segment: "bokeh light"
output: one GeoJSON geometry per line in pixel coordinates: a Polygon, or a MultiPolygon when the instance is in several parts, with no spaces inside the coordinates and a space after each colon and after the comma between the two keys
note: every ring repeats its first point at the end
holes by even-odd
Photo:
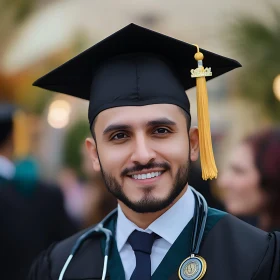
{"type": "Polygon", "coordinates": [[[63,100],[55,100],[50,104],[48,114],[48,122],[50,126],[57,129],[61,129],[66,127],[68,125],[70,117],[71,110],[71,106],[70,105],[67,101],[63,100]]]}
{"type": "Polygon", "coordinates": [[[280,74],[276,76],[273,82],[273,91],[278,101],[279,100],[280,102],[280,74]]]}

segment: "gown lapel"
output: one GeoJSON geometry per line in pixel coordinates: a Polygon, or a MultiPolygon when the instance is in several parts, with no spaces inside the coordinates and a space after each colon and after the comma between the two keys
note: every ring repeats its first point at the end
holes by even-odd
{"type": "MultiPolygon", "coordinates": [[[[116,218],[114,218],[110,221],[106,227],[110,230],[112,231],[113,235],[111,246],[109,254],[109,258],[108,265],[107,274],[109,277],[105,279],[118,280],[125,280],[125,275],[123,266],[118,250],[115,238],[115,232],[117,215],[116,218]]],[[[103,253],[105,250],[105,238],[102,238],[101,244],[103,253]]]]}
{"type": "MultiPolygon", "coordinates": [[[[178,271],[181,264],[184,260],[190,256],[191,246],[191,240],[194,223],[193,219],[192,219],[183,230],[179,236],[169,250],[156,270],[152,276],[152,280],[161,280],[165,279],[172,280],[176,280],[180,279],[178,275],[178,271]]],[[[108,266],[107,273],[108,277],[105,279],[124,280],[125,276],[123,265],[118,251],[116,241],[113,237],[110,253],[109,252],[110,257],[108,262],[108,266]]],[[[208,234],[208,233],[213,227],[226,213],[209,208],[206,226],[204,236],[208,234]]],[[[117,216],[111,220],[105,227],[111,230],[115,237],[115,232],[117,216]]],[[[105,248],[105,238],[102,238],[101,244],[103,253],[105,248]]]]}
{"type": "Polygon", "coordinates": [[[186,258],[190,256],[191,244],[191,237],[194,223],[192,218],[191,220],[181,233],[169,250],[160,264],[152,276],[152,280],[167,279],[173,280],[174,279],[178,279],[178,270],[181,264],[186,258]]]}

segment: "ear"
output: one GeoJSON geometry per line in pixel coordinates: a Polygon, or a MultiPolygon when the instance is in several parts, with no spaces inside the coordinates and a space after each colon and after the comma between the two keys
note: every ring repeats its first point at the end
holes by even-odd
{"type": "Polygon", "coordinates": [[[189,132],[190,146],[190,157],[191,161],[196,161],[198,159],[199,151],[199,135],[198,128],[196,127],[192,127],[189,132]]]}
{"type": "Polygon", "coordinates": [[[97,149],[97,147],[94,139],[92,138],[88,138],[85,140],[85,144],[86,148],[91,160],[93,165],[93,169],[98,172],[99,171],[101,170],[100,165],[97,149]]]}

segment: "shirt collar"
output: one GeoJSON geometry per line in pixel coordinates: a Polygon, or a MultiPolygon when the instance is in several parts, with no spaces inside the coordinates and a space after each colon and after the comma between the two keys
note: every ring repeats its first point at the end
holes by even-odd
{"type": "Polygon", "coordinates": [[[192,192],[189,186],[184,194],[174,205],[158,218],[145,230],[139,228],[126,217],[121,209],[121,208],[118,204],[118,216],[116,228],[116,237],[118,250],[121,251],[131,233],[135,230],[144,231],[149,233],[154,232],[160,236],[172,245],[178,237],[179,235],[192,218],[194,213],[195,200],[192,192]]]}
{"type": "Polygon", "coordinates": [[[2,177],[9,180],[13,178],[15,174],[15,167],[13,163],[7,158],[3,156],[0,155],[0,177],[2,177]]]}

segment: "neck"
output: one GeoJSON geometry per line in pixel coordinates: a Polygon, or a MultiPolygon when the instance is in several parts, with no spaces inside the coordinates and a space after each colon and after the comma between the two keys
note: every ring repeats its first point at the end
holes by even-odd
{"type": "Polygon", "coordinates": [[[105,190],[106,188],[105,184],[104,183],[103,178],[100,178],[100,176],[91,176],[93,177],[88,177],[88,181],[95,187],[99,189],[105,190]]]}
{"type": "Polygon", "coordinates": [[[162,210],[152,213],[139,213],[134,211],[129,208],[123,203],[119,200],[118,202],[124,214],[127,218],[141,229],[145,229],[158,218],[173,206],[184,194],[187,190],[188,185],[186,185],[186,186],[183,190],[170,205],[162,210]]]}
{"type": "Polygon", "coordinates": [[[264,212],[259,215],[259,227],[264,230],[267,231],[278,230],[280,226],[280,216],[276,216],[270,217],[272,216],[268,213],[264,212]]]}
{"type": "Polygon", "coordinates": [[[269,216],[265,213],[261,213],[259,216],[259,227],[264,230],[268,230],[270,225],[270,220],[269,216]]]}

